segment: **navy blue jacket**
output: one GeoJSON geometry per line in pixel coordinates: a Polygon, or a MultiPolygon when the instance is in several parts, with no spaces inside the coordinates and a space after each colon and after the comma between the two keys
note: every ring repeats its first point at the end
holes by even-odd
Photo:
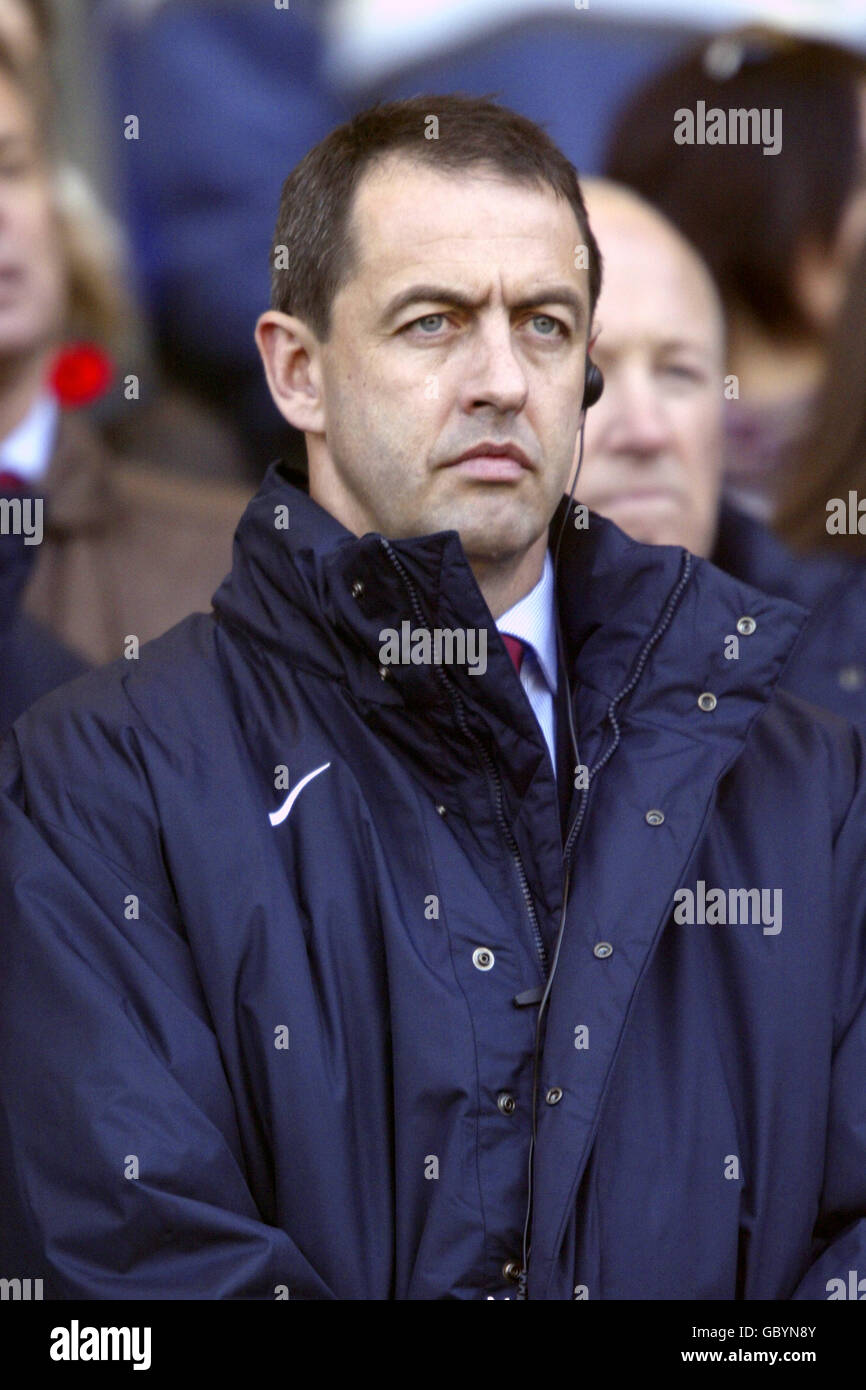
{"type": "Polygon", "coordinates": [[[833,711],[866,729],[866,564],[828,554],[804,557],[792,553],[765,525],[726,503],[722,508],[712,562],[742,581],[807,608],[810,615],[797,649],[784,674],[783,687],[804,699],[833,711]]]}
{"type": "Polygon", "coordinates": [[[454,532],[395,542],[351,535],[272,467],[238,527],[233,572],[215,596],[215,615],[194,615],[140,652],[47,697],[20,719],[0,750],[0,1161],[6,1185],[2,1269],[46,1279],[45,1296],[97,1298],[394,1299],[824,1299],[852,1269],[866,1273],[866,773],[862,735],[776,688],[806,615],[676,548],[638,545],[601,517],[563,537],[557,591],[581,757],[591,776],[573,798],[565,848],[546,745],[454,532]],[[402,623],[487,630],[488,667],[379,665],[380,632],[402,623]],[[782,890],[780,930],[754,918],[728,925],[677,922],[679,893],[782,890]],[[564,897],[565,925],[541,1025],[527,1278],[516,1285],[527,1207],[538,996],[551,968],[564,897]],[[724,645],[744,616],[755,625],[729,660],[724,645]]]}

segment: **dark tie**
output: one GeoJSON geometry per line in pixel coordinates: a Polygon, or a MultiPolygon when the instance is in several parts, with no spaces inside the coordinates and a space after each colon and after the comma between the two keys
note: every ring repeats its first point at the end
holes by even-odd
{"type": "Polygon", "coordinates": [[[520,673],[521,666],[525,651],[525,645],[521,640],[505,633],[501,633],[502,639],[518,674],[520,673]]]}

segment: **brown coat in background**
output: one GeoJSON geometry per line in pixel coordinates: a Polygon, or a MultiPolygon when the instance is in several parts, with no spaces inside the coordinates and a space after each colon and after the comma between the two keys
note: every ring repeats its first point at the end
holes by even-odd
{"type": "Polygon", "coordinates": [[[210,611],[211,597],[231,566],[232,536],[252,491],[239,486],[174,477],[155,468],[136,465],[112,455],[92,427],[80,416],[62,412],[55,450],[45,482],[44,535],[35,569],[25,595],[23,609],[90,661],[100,664],[124,656],[124,638],[134,634],[141,643],[155,637],[193,611],[210,611]]]}

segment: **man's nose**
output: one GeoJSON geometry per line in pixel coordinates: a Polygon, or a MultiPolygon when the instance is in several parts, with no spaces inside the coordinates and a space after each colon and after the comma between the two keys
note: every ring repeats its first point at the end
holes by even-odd
{"type": "Polygon", "coordinates": [[[671,430],[669,411],[650,373],[641,371],[624,374],[608,386],[606,381],[604,404],[607,414],[609,447],[619,452],[650,458],[667,446],[670,440],[671,430]]]}
{"type": "Polygon", "coordinates": [[[473,337],[468,364],[463,379],[464,400],[470,408],[490,404],[502,412],[520,410],[526,402],[528,387],[527,375],[515,350],[513,330],[509,324],[496,322],[482,325],[473,337]]]}

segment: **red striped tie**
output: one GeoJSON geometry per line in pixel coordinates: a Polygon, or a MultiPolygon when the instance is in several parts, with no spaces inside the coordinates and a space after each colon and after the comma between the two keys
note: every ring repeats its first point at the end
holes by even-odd
{"type": "Polygon", "coordinates": [[[525,644],[519,639],[507,634],[501,633],[502,639],[514,665],[516,670],[519,674],[525,650],[525,644]]]}

